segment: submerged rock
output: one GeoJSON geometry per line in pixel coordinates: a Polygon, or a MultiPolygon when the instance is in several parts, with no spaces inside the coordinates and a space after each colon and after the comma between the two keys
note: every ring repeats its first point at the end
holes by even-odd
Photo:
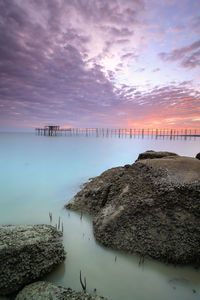
{"type": "Polygon", "coordinates": [[[61,241],[62,233],[57,231],[53,226],[47,225],[36,225],[32,226],[1,226],[0,231],[0,295],[6,295],[17,291],[25,285],[34,281],[53,270],[56,265],[62,262],[65,258],[64,248],[61,241]]]}
{"type": "MultiPolygon", "coordinates": [[[[88,212],[94,216],[93,223],[94,233],[96,240],[106,246],[138,254],[143,257],[151,257],[168,263],[181,264],[191,264],[200,265],[200,161],[194,158],[179,156],[175,154],[165,156],[161,158],[147,159],[142,159],[131,165],[109,169],[97,177],[93,178],[90,182],[86,183],[81,191],[77,193],[70,203],[65,206],[70,209],[88,212]]],[[[139,156],[144,158],[146,154],[139,156]]]]}
{"type": "Polygon", "coordinates": [[[69,288],[65,288],[60,286],[56,286],[50,283],[40,281],[34,283],[27,286],[21,291],[17,294],[16,300],[69,300],[98,300],[105,299],[105,298],[97,296],[93,296],[87,293],[74,291],[73,290],[69,288]]]}

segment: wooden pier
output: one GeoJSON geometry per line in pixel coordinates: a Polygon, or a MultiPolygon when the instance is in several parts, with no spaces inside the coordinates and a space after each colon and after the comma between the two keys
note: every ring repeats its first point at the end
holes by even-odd
{"type": "Polygon", "coordinates": [[[71,130],[71,128],[67,129],[63,129],[59,127],[61,126],[55,125],[57,126],[52,125],[50,126],[46,126],[43,128],[35,128],[36,133],[37,135],[46,136],[58,136],[67,135],[64,133],[70,132],[71,130]]]}
{"type": "Polygon", "coordinates": [[[179,137],[182,138],[200,137],[200,129],[154,129],[150,128],[146,129],[130,128],[131,129],[121,128],[116,129],[104,128],[62,128],[57,125],[50,125],[43,128],[35,128],[36,135],[53,137],[54,136],[83,136],[90,137],[88,136],[105,137],[132,138],[141,137],[143,138],[147,136],[153,138],[167,138],[174,139],[179,137]]]}

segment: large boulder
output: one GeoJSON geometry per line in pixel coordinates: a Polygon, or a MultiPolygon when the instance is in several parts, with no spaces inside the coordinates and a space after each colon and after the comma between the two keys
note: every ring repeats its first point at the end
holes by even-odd
{"type": "Polygon", "coordinates": [[[62,262],[65,258],[65,254],[61,239],[62,233],[57,231],[54,226],[46,225],[36,225],[32,226],[1,226],[0,231],[0,295],[6,295],[17,291],[25,285],[36,280],[54,269],[56,265],[62,262]]]}
{"type": "Polygon", "coordinates": [[[78,292],[73,290],[69,288],[65,288],[61,286],[57,286],[47,282],[40,281],[31,284],[27,286],[19,292],[15,300],[98,300],[105,299],[105,298],[97,296],[93,296],[87,293],[83,292],[78,292]]]}
{"type": "Polygon", "coordinates": [[[181,264],[191,264],[200,265],[200,161],[194,158],[186,157],[175,155],[172,155],[160,158],[148,159],[143,159],[133,164],[115,168],[106,171],[99,176],[86,183],[81,191],[77,193],[70,203],[65,206],[69,209],[84,211],[94,215],[93,222],[94,234],[97,241],[106,246],[138,254],[143,257],[151,257],[168,263],[181,264]]]}

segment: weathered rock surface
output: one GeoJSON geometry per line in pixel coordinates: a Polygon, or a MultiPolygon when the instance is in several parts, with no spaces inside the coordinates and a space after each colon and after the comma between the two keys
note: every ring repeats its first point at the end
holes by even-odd
{"type": "Polygon", "coordinates": [[[149,150],[143,153],[139,154],[138,159],[136,161],[144,159],[149,159],[160,158],[172,156],[179,156],[176,153],[163,151],[156,152],[152,150],[149,150]]]}
{"type": "Polygon", "coordinates": [[[196,158],[200,160],[200,151],[196,156],[196,158]]]}
{"type": "Polygon", "coordinates": [[[98,300],[105,299],[105,298],[97,296],[93,296],[87,293],[80,292],[74,291],[73,290],[69,288],[65,288],[60,286],[56,286],[50,283],[40,281],[31,284],[27,286],[21,291],[17,294],[16,300],[98,300]]]}
{"type": "Polygon", "coordinates": [[[25,285],[36,280],[37,279],[53,270],[54,267],[65,259],[65,254],[61,239],[62,233],[57,231],[53,226],[47,225],[36,225],[32,226],[0,226],[0,295],[6,295],[17,291],[25,285]]]}
{"type": "MultiPolygon", "coordinates": [[[[83,189],[78,193],[66,207],[70,209],[88,212],[94,216],[93,223],[94,233],[96,240],[106,246],[157,259],[168,263],[181,264],[191,264],[200,265],[200,161],[195,158],[178,156],[173,154],[165,156],[161,158],[147,159],[142,159],[131,165],[109,169],[100,175],[84,185],[83,189]]],[[[141,157],[145,158],[145,154],[141,157]]]]}

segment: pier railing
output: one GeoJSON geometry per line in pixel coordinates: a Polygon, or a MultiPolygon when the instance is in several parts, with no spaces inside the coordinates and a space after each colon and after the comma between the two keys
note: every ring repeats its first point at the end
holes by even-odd
{"type": "Polygon", "coordinates": [[[184,138],[191,137],[200,137],[200,129],[152,129],[148,129],[128,128],[130,129],[124,128],[113,129],[109,128],[57,128],[49,130],[48,128],[36,128],[35,130],[37,135],[46,136],[83,136],[90,137],[88,136],[105,137],[112,137],[125,138],[129,137],[130,138],[151,136],[156,138],[161,137],[166,137],[171,138],[180,137],[184,138]]]}

